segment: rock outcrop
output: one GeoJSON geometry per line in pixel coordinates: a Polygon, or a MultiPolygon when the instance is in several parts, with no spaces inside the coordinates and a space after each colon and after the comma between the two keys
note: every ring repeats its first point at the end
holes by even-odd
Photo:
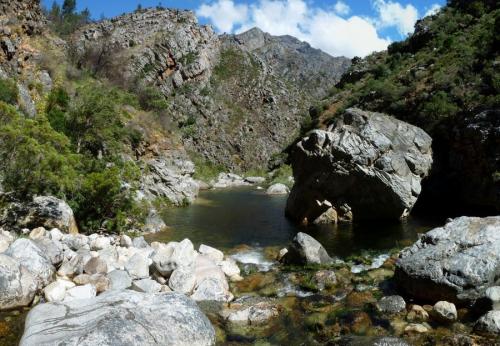
{"type": "Polygon", "coordinates": [[[399,219],[408,215],[415,203],[421,191],[421,180],[427,176],[432,164],[431,138],[421,129],[380,113],[365,112],[355,108],[349,109],[332,124],[327,131],[315,130],[297,144],[292,153],[291,161],[294,172],[295,184],[288,199],[286,212],[289,217],[300,223],[312,222],[333,207],[340,216],[351,214],[355,220],[384,219],[399,219]]]}
{"type": "Polygon", "coordinates": [[[64,201],[51,196],[38,196],[33,198],[32,202],[28,203],[12,203],[3,211],[3,215],[0,215],[0,224],[10,229],[34,228],[38,227],[53,228],[57,228],[65,232],[74,234],[79,232],[71,207],[64,201]]]}
{"type": "Polygon", "coordinates": [[[462,305],[470,305],[483,296],[487,288],[497,284],[500,265],[500,217],[475,218],[471,217],[460,217],[449,222],[443,227],[437,228],[423,235],[415,244],[401,252],[400,257],[396,265],[395,279],[401,288],[415,298],[433,302],[443,300],[462,305]]]}
{"type": "Polygon", "coordinates": [[[63,344],[98,345],[190,345],[209,346],[215,344],[215,331],[206,316],[200,311],[195,302],[178,293],[148,294],[126,290],[124,291],[112,291],[95,298],[59,303],[47,303],[36,306],[29,314],[26,320],[25,329],[20,345],[26,346],[33,345],[58,345],[63,344]]]}
{"type": "Polygon", "coordinates": [[[71,41],[82,64],[124,86],[139,85],[158,88],[168,100],[166,112],[180,130],[184,145],[188,150],[196,152],[209,161],[219,164],[232,171],[263,167],[290,142],[295,138],[310,104],[320,97],[325,96],[349,65],[350,61],[344,58],[334,58],[292,37],[274,37],[256,29],[240,35],[225,35],[218,37],[210,27],[199,25],[194,14],[188,11],[147,9],[86,26],[75,34],[71,41]]]}
{"type": "Polygon", "coordinates": [[[288,250],[281,260],[285,263],[290,264],[306,265],[311,264],[329,265],[333,263],[333,259],[328,254],[322,245],[314,238],[300,231],[294,238],[287,250],[288,250]]]}
{"type": "Polygon", "coordinates": [[[0,310],[5,310],[29,305],[33,299],[37,289],[37,283],[35,278],[28,269],[16,260],[4,254],[0,254],[0,310]]]}

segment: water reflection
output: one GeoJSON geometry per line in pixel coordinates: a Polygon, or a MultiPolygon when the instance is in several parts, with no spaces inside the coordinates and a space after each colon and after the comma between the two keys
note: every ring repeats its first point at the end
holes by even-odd
{"type": "Polygon", "coordinates": [[[207,191],[201,193],[200,198],[191,206],[183,208],[169,209],[163,211],[162,216],[171,229],[160,234],[148,236],[150,241],[157,240],[164,242],[189,238],[197,245],[204,243],[222,249],[227,250],[242,244],[264,247],[271,246],[285,246],[299,230],[305,231],[320,241],[331,254],[343,257],[365,250],[385,250],[398,246],[406,245],[415,240],[418,234],[426,231],[435,226],[435,222],[412,218],[404,223],[384,224],[371,223],[364,225],[347,225],[300,228],[296,226],[284,217],[284,210],[287,196],[267,196],[263,192],[250,188],[239,189],[207,191]]]}

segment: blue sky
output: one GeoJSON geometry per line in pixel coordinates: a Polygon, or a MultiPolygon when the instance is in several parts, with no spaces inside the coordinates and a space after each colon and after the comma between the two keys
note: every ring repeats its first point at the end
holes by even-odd
{"type": "MultiPolygon", "coordinates": [[[[196,12],[201,23],[213,25],[216,31],[238,33],[255,26],[275,35],[291,34],[333,55],[363,56],[375,51],[385,49],[390,42],[400,40],[410,33],[416,20],[434,11],[445,4],[445,0],[200,0],[163,0],[160,5],[171,8],[189,9],[196,12]]],[[[77,0],[78,9],[88,8],[96,20],[102,16],[110,17],[135,10],[140,3],[144,8],[159,5],[159,0],[77,0]]],[[[49,8],[53,0],[42,0],[43,4],[49,8]]],[[[60,4],[63,0],[57,0],[60,4]]]]}

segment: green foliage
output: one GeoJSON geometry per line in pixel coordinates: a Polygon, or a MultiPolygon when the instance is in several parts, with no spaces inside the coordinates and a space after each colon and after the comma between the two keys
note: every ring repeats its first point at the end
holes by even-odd
{"type": "Polygon", "coordinates": [[[396,42],[390,45],[387,53],[376,53],[356,63],[362,64],[362,69],[369,71],[351,84],[339,85],[339,94],[348,95],[344,99],[344,106],[357,106],[367,110],[385,112],[421,127],[432,135],[441,122],[464,113],[474,112],[500,107],[500,70],[495,62],[499,59],[500,9],[489,0],[477,1],[454,0],[437,15],[425,18],[419,27],[416,34],[401,42],[396,42]]]}
{"type": "Polygon", "coordinates": [[[286,165],[284,164],[277,169],[273,171],[271,180],[270,185],[274,184],[279,183],[283,184],[291,188],[293,184],[290,180],[290,179],[293,175],[292,167],[290,165],[286,165]]]}
{"type": "Polygon", "coordinates": [[[61,35],[66,36],[71,34],[81,27],[91,22],[91,15],[89,10],[85,9],[80,12],[76,12],[76,0],[65,0],[62,7],[56,2],[54,1],[50,10],[45,12],[55,31],[61,35]]]}
{"type": "Polygon", "coordinates": [[[55,87],[50,93],[47,98],[46,109],[46,113],[48,120],[50,124],[56,131],[60,132],[64,132],[67,126],[66,121],[66,112],[67,112],[70,100],[70,96],[68,94],[64,89],[60,87],[55,87]]]}
{"type": "Polygon", "coordinates": [[[18,93],[18,88],[14,80],[8,79],[1,79],[0,77],[0,101],[8,104],[12,104],[13,105],[17,103],[18,93]]]}
{"type": "Polygon", "coordinates": [[[138,98],[139,103],[142,109],[149,111],[161,112],[168,108],[168,103],[165,97],[157,88],[149,86],[144,86],[135,91],[138,98]]]}
{"type": "Polygon", "coordinates": [[[191,155],[193,163],[195,164],[195,171],[194,178],[201,181],[208,182],[216,178],[219,174],[225,170],[223,166],[214,163],[198,156],[194,154],[195,155],[191,155]]]}

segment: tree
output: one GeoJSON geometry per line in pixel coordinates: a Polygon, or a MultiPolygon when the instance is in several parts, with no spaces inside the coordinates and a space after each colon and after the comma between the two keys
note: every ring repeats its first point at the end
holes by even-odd
{"type": "Polygon", "coordinates": [[[52,22],[56,22],[60,21],[61,17],[61,8],[59,4],[55,1],[54,1],[51,8],[49,14],[48,12],[48,17],[52,22]]]}
{"type": "Polygon", "coordinates": [[[65,17],[72,15],[75,12],[76,8],[76,0],[64,0],[64,2],[62,8],[62,16],[65,17]]]}

